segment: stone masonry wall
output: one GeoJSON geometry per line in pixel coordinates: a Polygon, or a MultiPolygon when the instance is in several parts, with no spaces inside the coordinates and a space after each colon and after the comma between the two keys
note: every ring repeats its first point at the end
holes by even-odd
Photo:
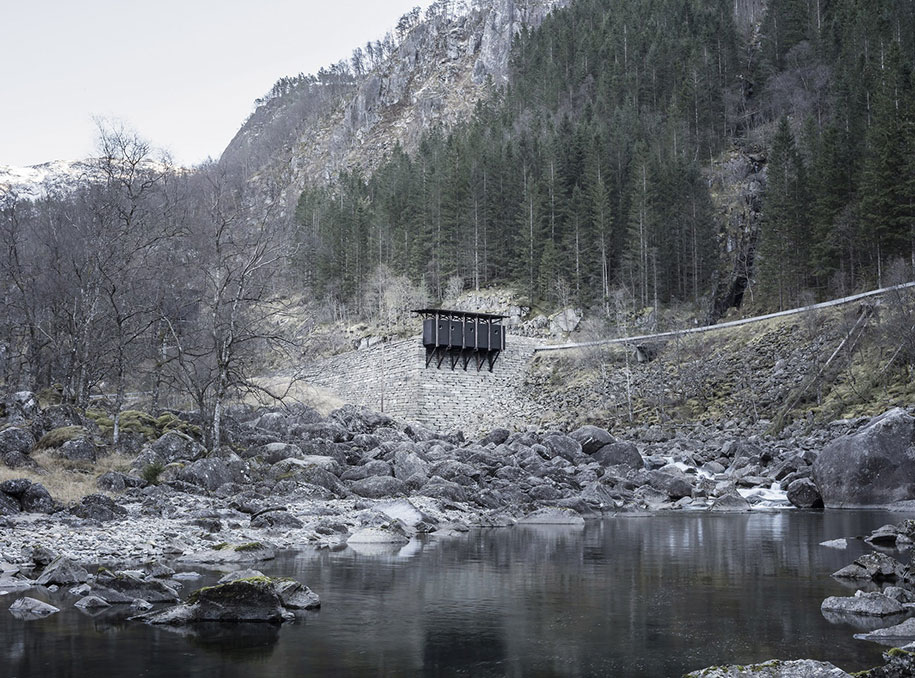
{"type": "Polygon", "coordinates": [[[435,368],[435,361],[425,368],[425,352],[420,336],[391,342],[321,360],[308,370],[307,381],[331,391],[346,402],[387,413],[397,418],[415,422],[434,429],[477,431],[479,420],[496,408],[517,398],[524,375],[539,340],[509,334],[506,339],[506,349],[499,356],[491,373],[485,363],[478,373],[474,364],[469,364],[465,372],[460,363],[452,371],[447,357],[440,368],[435,368]]]}

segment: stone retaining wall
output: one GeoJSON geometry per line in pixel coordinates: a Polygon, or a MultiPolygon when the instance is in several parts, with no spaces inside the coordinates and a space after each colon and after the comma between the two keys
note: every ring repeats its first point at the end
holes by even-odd
{"type": "Polygon", "coordinates": [[[499,356],[491,373],[485,365],[478,373],[474,364],[469,364],[465,372],[460,363],[453,371],[447,358],[439,369],[433,361],[429,368],[425,368],[425,352],[420,336],[381,344],[318,361],[307,373],[308,382],[329,390],[345,401],[440,430],[477,430],[476,422],[485,414],[518,397],[520,385],[539,340],[509,334],[506,340],[506,349],[499,356]]]}

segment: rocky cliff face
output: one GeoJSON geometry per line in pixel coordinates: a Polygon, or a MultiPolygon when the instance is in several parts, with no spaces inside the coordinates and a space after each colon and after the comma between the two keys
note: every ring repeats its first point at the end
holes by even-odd
{"type": "Polygon", "coordinates": [[[448,12],[448,3],[435,3],[423,19],[402,35],[389,56],[378,66],[361,76],[339,74],[330,86],[309,78],[292,83],[285,91],[264,100],[228,146],[221,160],[246,168],[248,175],[275,178],[288,187],[286,199],[293,202],[306,182],[326,182],[345,169],[373,169],[398,143],[409,151],[416,147],[424,131],[438,125],[445,129],[469,117],[477,102],[495,93],[495,88],[508,82],[511,41],[525,27],[536,27],[552,9],[566,5],[571,0],[482,0],[463,12],[448,12]]]}

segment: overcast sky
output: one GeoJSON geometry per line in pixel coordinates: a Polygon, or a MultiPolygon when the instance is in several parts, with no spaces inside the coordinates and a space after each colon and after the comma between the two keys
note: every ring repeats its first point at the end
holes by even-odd
{"type": "Polygon", "coordinates": [[[381,37],[413,6],[427,7],[429,0],[163,0],[147,4],[118,0],[3,0],[0,34],[0,165],[32,165],[56,159],[76,160],[93,154],[96,116],[122,121],[157,147],[169,150],[177,162],[187,165],[218,157],[251,111],[255,99],[264,95],[281,76],[315,72],[321,67],[349,57],[354,48],[381,37]]]}

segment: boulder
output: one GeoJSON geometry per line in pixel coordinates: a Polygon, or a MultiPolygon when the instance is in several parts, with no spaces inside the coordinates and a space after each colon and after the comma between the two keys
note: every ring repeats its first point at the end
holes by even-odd
{"type": "Polygon", "coordinates": [[[98,449],[90,439],[83,437],[79,437],[67,441],[55,449],[54,456],[71,461],[83,461],[92,462],[96,461],[99,456],[98,449]]]}
{"type": "Polygon", "coordinates": [[[105,495],[99,494],[92,494],[84,497],[75,505],[70,508],[70,513],[80,518],[102,522],[106,522],[121,519],[126,517],[128,513],[126,509],[116,504],[112,499],[105,495]]]}
{"type": "Polygon", "coordinates": [[[508,429],[500,428],[495,428],[478,441],[479,446],[484,447],[491,443],[497,446],[503,444],[509,437],[511,433],[508,429]]]}
{"type": "Polygon", "coordinates": [[[899,501],[915,498],[915,419],[901,408],[895,408],[871,420],[856,432],[837,439],[826,446],[813,464],[813,478],[822,496],[825,506],[831,508],[850,508],[880,506],[899,501]]]}
{"type": "Polygon", "coordinates": [[[252,517],[249,525],[253,528],[259,528],[274,529],[281,528],[285,529],[300,528],[304,526],[303,522],[291,514],[286,510],[275,510],[261,513],[252,517]]]}
{"type": "Polygon", "coordinates": [[[434,475],[429,481],[424,484],[419,491],[424,496],[445,500],[452,502],[466,502],[468,498],[467,490],[462,486],[455,482],[450,481],[434,475]]]}
{"type": "Polygon", "coordinates": [[[254,577],[246,579],[241,579],[200,589],[193,593],[185,604],[159,612],[150,613],[136,617],[152,624],[176,625],[209,621],[216,622],[256,622],[279,623],[292,617],[291,613],[285,611],[281,598],[273,581],[265,577],[254,577]]]}
{"type": "Polygon", "coordinates": [[[16,498],[1,491],[0,492],[0,516],[6,516],[15,515],[21,513],[21,506],[19,502],[16,498]]]}
{"type": "Polygon", "coordinates": [[[110,603],[103,599],[95,595],[88,595],[78,600],[74,605],[76,607],[80,609],[98,609],[110,607],[110,603]]]}
{"type": "Polygon", "coordinates": [[[545,507],[528,514],[518,520],[518,525],[557,525],[580,526],[584,526],[584,520],[580,514],[574,510],[569,508],[553,507],[545,507]]]}
{"type": "Polygon", "coordinates": [[[414,452],[403,449],[395,450],[393,468],[394,476],[399,479],[405,481],[412,476],[416,474],[424,476],[428,476],[429,463],[414,452]]]}
{"type": "Polygon", "coordinates": [[[787,499],[796,507],[806,509],[816,509],[823,508],[823,500],[817,487],[811,479],[807,478],[801,478],[790,483],[787,489],[787,499]]]}
{"type": "Polygon", "coordinates": [[[875,630],[865,634],[854,634],[856,639],[872,641],[887,645],[899,647],[915,641],[915,618],[910,618],[899,624],[885,628],[875,630]]]}
{"type": "Polygon", "coordinates": [[[39,483],[31,483],[28,487],[18,498],[24,512],[41,513],[49,514],[55,512],[58,508],[58,506],[44,486],[39,483]]]}
{"type": "Polygon", "coordinates": [[[640,469],[644,467],[644,461],[636,446],[632,443],[626,442],[615,442],[604,445],[592,454],[592,459],[596,461],[605,467],[616,466],[621,465],[634,470],[640,469]]]}
{"type": "Polygon", "coordinates": [[[908,572],[907,568],[900,562],[888,555],[880,553],[870,553],[857,558],[853,563],[833,573],[832,577],[848,579],[861,579],[877,581],[889,581],[904,580],[908,572]]]}
{"type": "Polygon", "coordinates": [[[277,412],[267,412],[257,419],[254,423],[254,427],[277,434],[284,435],[288,432],[289,424],[287,418],[284,414],[277,412]]]}
{"type": "Polygon", "coordinates": [[[409,538],[401,527],[395,522],[390,522],[382,525],[365,527],[357,530],[346,540],[348,544],[404,544],[408,542],[409,538]]]}
{"type": "Polygon", "coordinates": [[[378,499],[404,495],[406,492],[406,485],[403,481],[391,476],[370,476],[354,482],[350,486],[352,492],[362,497],[378,499]]]}
{"type": "Polygon", "coordinates": [[[437,523],[436,519],[419,510],[412,502],[406,499],[400,499],[381,502],[375,505],[374,509],[388,517],[389,519],[398,521],[410,529],[416,531],[427,531],[425,528],[429,527],[437,523]]]}
{"type": "Polygon", "coordinates": [[[310,463],[304,459],[288,458],[275,464],[271,470],[271,477],[277,480],[289,479],[299,483],[306,483],[324,488],[338,496],[345,496],[347,492],[346,488],[335,475],[316,464],[310,463]]]}
{"type": "Polygon", "coordinates": [[[330,413],[329,420],[338,424],[348,431],[355,433],[372,433],[381,428],[391,427],[394,422],[390,416],[367,409],[362,409],[350,404],[342,407],[330,413]]]}
{"type": "Polygon", "coordinates": [[[10,427],[0,431],[0,462],[11,468],[29,465],[31,461],[27,456],[36,443],[34,436],[27,428],[10,427]]]}
{"type": "Polygon", "coordinates": [[[253,542],[240,544],[224,544],[218,545],[212,549],[183,555],[178,558],[178,562],[189,563],[237,563],[256,562],[274,559],[276,554],[273,548],[260,542],[253,542]]]}
{"type": "Polygon", "coordinates": [[[824,662],[807,659],[791,660],[792,661],[772,660],[758,664],[746,665],[714,666],[686,674],[683,678],[850,678],[850,674],[828,662],[824,662]]]}
{"type": "Polygon", "coordinates": [[[681,498],[692,496],[693,488],[691,481],[685,474],[668,472],[659,470],[649,471],[649,483],[651,487],[658,491],[666,493],[670,499],[675,501],[681,498]]]}
{"type": "Polygon", "coordinates": [[[543,438],[543,444],[550,449],[554,456],[559,456],[574,464],[585,463],[590,460],[583,452],[581,444],[575,439],[570,436],[558,433],[550,433],[543,438]]]}
{"type": "Polygon", "coordinates": [[[353,481],[362,480],[371,476],[389,476],[393,475],[393,468],[388,462],[377,459],[373,459],[360,466],[356,466],[349,468],[341,475],[341,479],[345,481],[353,481]]]}
{"type": "Polygon", "coordinates": [[[110,604],[132,604],[134,600],[141,599],[151,603],[177,602],[179,598],[177,591],[160,580],[153,578],[144,578],[132,572],[114,572],[103,571],[99,573],[93,588],[93,594],[103,599],[110,604]]]}
{"type": "Polygon", "coordinates": [[[750,511],[752,507],[748,500],[736,492],[730,492],[716,498],[707,510],[714,512],[741,512],[750,511]]]}
{"type": "Polygon", "coordinates": [[[282,460],[289,458],[300,458],[302,455],[302,450],[298,445],[280,442],[272,442],[249,450],[244,456],[260,456],[266,464],[274,464],[282,460]]]}
{"type": "Polygon", "coordinates": [[[587,425],[571,432],[569,436],[575,440],[581,445],[582,451],[590,456],[606,445],[617,442],[615,438],[606,430],[593,425],[587,425]]]}
{"type": "Polygon", "coordinates": [[[58,556],[46,566],[41,575],[37,578],[36,583],[43,586],[54,585],[60,585],[86,582],[89,577],[88,572],[78,564],[62,556],[58,556]]]}
{"type": "Polygon", "coordinates": [[[43,618],[60,611],[57,607],[31,597],[24,597],[15,601],[9,608],[10,613],[20,620],[31,620],[43,618]]]}
{"type": "Polygon", "coordinates": [[[0,491],[17,499],[21,498],[28,488],[32,485],[31,481],[25,478],[16,478],[0,482],[0,491]]]}
{"type": "Polygon", "coordinates": [[[224,484],[244,480],[242,473],[236,468],[232,468],[226,460],[213,457],[207,457],[193,462],[177,471],[176,479],[211,491],[215,490],[224,484]]]}
{"type": "Polygon", "coordinates": [[[166,433],[150,445],[148,449],[157,460],[165,464],[171,463],[179,460],[194,461],[204,456],[206,449],[200,444],[186,434],[174,430],[166,433]]]}
{"type": "Polygon", "coordinates": [[[873,531],[865,540],[875,546],[892,547],[896,546],[901,548],[912,543],[912,539],[908,531],[902,526],[887,524],[873,531]]]}
{"type": "Polygon", "coordinates": [[[833,612],[848,615],[853,615],[873,617],[880,617],[904,614],[907,610],[902,604],[880,593],[875,592],[867,593],[858,590],[854,596],[846,597],[833,596],[826,598],[821,605],[821,612],[833,612]]]}
{"type": "Polygon", "coordinates": [[[277,591],[284,607],[288,609],[303,609],[307,610],[320,608],[321,605],[319,596],[308,587],[298,581],[290,579],[282,579],[275,582],[277,591]]]}
{"type": "Polygon", "coordinates": [[[132,488],[143,487],[148,484],[144,479],[129,475],[116,471],[109,471],[99,476],[96,481],[96,485],[101,491],[118,492],[122,492],[127,489],[132,488]]]}

